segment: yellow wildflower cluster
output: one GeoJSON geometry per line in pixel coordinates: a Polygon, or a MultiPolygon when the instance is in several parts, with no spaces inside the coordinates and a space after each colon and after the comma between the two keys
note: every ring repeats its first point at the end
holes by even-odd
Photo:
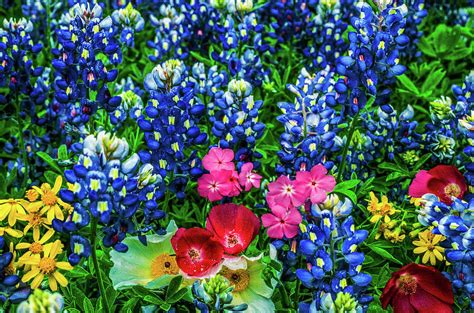
{"type": "Polygon", "coordinates": [[[383,236],[387,240],[393,243],[401,242],[406,238],[404,227],[404,223],[399,223],[398,221],[390,219],[392,218],[390,217],[398,212],[388,200],[387,196],[383,195],[380,202],[373,192],[370,192],[370,199],[368,203],[367,209],[371,215],[370,220],[371,223],[376,223],[380,222],[377,233],[374,239],[378,239],[383,236]]]}
{"type": "Polygon", "coordinates": [[[47,183],[43,183],[40,187],[34,186],[26,192],[24,199],[0,199],[0,236],[4,236],[9,245],[9,250],[14,254],[8,269],[9,273],[19,275],[25,283],[30,282],[32,288],[38,288],[46,276],[50,289],[54,291],[58,289],[58,285],[67,286],[67,279],[58,270],[71,270],[72,266],[67,261],[63,261],[66,257],[63,250],[63,245],[60,240],[54,240],[55,232],[51,225],[54,218],[62,219],[70,214],[71,206],[60,199],[58,193],[62,185],[62,176],[57,176],[53,187],[47,183]]]}

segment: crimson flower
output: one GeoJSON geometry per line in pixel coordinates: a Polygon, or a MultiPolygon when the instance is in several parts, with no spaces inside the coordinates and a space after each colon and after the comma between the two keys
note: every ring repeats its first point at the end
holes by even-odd
{"type": "Polygon", "coordinates": [[[213,272],[213,270],[217,269],[222,261],[224,250],[223,246],[215,239],[213,233],[204,228],[192,228],[188,229],[180,228],[178,230],[171,240],[172,246],[176,254],[176,261],[179,267],[182,271],[190,276],[194,276],[201,277],[213,272]]]}
{"type": "Polygon", "coordinates": [[[467,186],[463,176],[456,167],[448,165],[438,165],[429,171],[423,170],[417,173],[409,188],[409,195],[412,197],[419,198],[426,194],[433,194],[440,198],[441,201],[449,205],[453,202],[451,197],[455,197],[461,199],[467,190],[467,186]]]}
{"type": "Polygon", "coordinates": [[[449,313],[454,312],[452,308],[454,301],[451,283],[439,271],[432,267],[412,263],[403,267],[398,271],[392,274],[391,278],[387,283],[380,298],[384,310],[390,303],[395,313],[449,313]]]}
{"type": "Polygon", "coordinates": [[[247,208],[244,206],[230,203],[214,206],[211,210],[207,219],[206,228],[215,235],[215,238],[223,245],[225,254],[235,255],[244,251],[258,234],[260,226],[260,222],[257,216],[247,208]]]}

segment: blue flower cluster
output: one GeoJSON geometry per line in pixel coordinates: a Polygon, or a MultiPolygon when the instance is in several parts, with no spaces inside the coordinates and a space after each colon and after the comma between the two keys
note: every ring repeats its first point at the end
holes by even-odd
{"type": "Polygon", "coordinates": [[[127,234],[140,234],[149,230],[151,223],[165,216],[164,212],[158,209],[156,201],[160,194],[159,185],[162,177],[152,173],[153,169],[149,163],[139,167],[139,158],[137,154],[129,155],[129,148],[127,142],[102,131],[97,136],[89,135],[84,139],[82,153],[73,169],[65,171],[64,175],[68,183],[68,189],[61,189],[60,194],[61,198],[74,206],[72,213],[63,221],[57,219],[53,220],[53,226],[56,230],[71,234],[71,253],[69,257],[70,264],[77,264],[81,258],[89,256],[91,247],[87,239],[80,236],[79,231],[86,226],[95,221],[101,225],[104,234],[103,243],[106,247],[112,247],[118,251],[127,251],[127,246],[121,242],[127,234]]]}
{"type": "MultiPolygon", "coordinates": [[[[45,95],[39,96],[43,92],[42,85],[35,86],[35,77],[39,77],[43,72],[43,67],[33,67],[34,56],[40,52],[43,46],[39,43],[35,44],[30,35],[33,30],[33,24],[24,18],[17,20],[13,19],[7,20],[3,20],[3,28],[0,28],[0,87],[8,86],[10,93],[0,93],[0,104],[13,103],[21,102],[22,119],[27,116],[35,117],[35,105],[42,105],[45,100],[45,95]]],[[[11,108],[10,112],[15,112],[15,108],[11,108]]]]}
{"type": "MultiPolygon", "coordinates": [[[[312,303],[300,303],[300,312],[315,312],[314,309],[324,311],[324,307],[330,304],[331,300],[336,307],[340,304],[342,296],[344,300],[341,307],[348,308],[348,304],[353,305],[354,312],[365,311],[372,300],[365,292],[372,279],[369,274],[361,272],[362,264],[365,258],[364,253],[357,251],[357,247],[367,238],[368,234],[367,230],[356,230],[351,214],[352,204],[349,199],[340,200],[337,195],[330,195],[323,204],[311,206],[311,213],[306,216],[305,220],[300,226],[301,231],[298,252],[306,258],[307,268],[296,269],[296,275],[303,284],[314,292],[312,303]],[[328,293],[332,299],[323,298],[328,293]]],[[[337,308],[334,312],[341,312],[337,308]]]]}
{"type": "Polygon", "coordinates": [[[146,89],[150,95],[150,99],[142,115],[137,121],[140,128],[144,133],[147,149],[139,152],[142,162],[153,164],[154,172],[163,178],[162,189],[166,188],[164,178],[170,173],[170,180],[168,184],[180,200],[185,197],[184,190],[189,178],[198,177],[202,174],[201,161],[197,156],[193,147],[207,142],[208,138],[207,134],[201,130],[197,124],[205,110],[205,106],[194,99],[195,84],[189,78],[184,63],[179,60],[173,59],[156,66],[151,73],[147,74],[144,83],[146,89]]]}
{"type": "Polygon", "coordinates": [[[23,301],[27,299],[31,291],[29,287],[25,287],[23,283],[21,283],[20,278],[12,271],[11,266],[14,257],[13,253],[9,251],[4,237],[0,235],[0,305],[8,301],[15,304],[23,301]]]}
{"type": "Polygon", "coordinates": [[[86,4],[75,4],[68,13],[63,14],[59,27],[56,32],[60,46],[52,50],[54,57],[52,64],[55,70],[54,95],[55,101],[52,106],[51,113],[60,118],[60,127],[67,130],[67,125],[71,124],[81,128],[99,108],[103,108],[110,112],[120,104],[121,98],[117,96],[112,96],[106,83],[114,81],[118,75],[118,71],[112,67],[120,63],[122,59],[120,47],[114,36],[112,19],[108,17],[102,18],[102,8],[99,4],[92,5],[86,4]],[[102,59],[101,55],[106,55],[111,65],[106,65],[102,59]]]}
{"type": "Polygon", "coordinates": [[[118,9],[112,13],[112,19],[115,24],[121,28],[120,41],[129,47],[134,47],[134,34],[143,30],[145,22],[139,11],[133,8],[131,1],[125,8],[118,9]]]}
{"type": "Polygon", "coordinates": [[[202,1],[189,1],[178,0],[162,3],[159,8],[150,16],[150,20],[156,31],[154,40],[147,42],[149,46],[154,49],[154,54],[149,57],[154,62],[161,62],[169,58],[185,59],[189,54],[189,47],[199,50],[202,44],[206,44],[213,40],[213,28],[220,16],[218,12],[211,6],[207,3],[202,1]]]}
{"type": "Polygon", "coordinates": [[[226,93],[221,91],[215,94],[213,101],[208,103],[208,110],[209,118],[212,124],[212,134],[218,138],[220,147],[236,150],[236,157],[238,167],[247,162],[256,161],[263,156],[255,150],[256,142],[263,134],[266,125],[258,121],[258,117],[259,111],[264,103],[260,100],[254,100],[252,93],[252,85],[248,82],[242,79],[234,79],[229,82],[226,93]]]}
{"type": "Polygon", "coordinates": [[[471,74],[467,76],[462,86],[453,86],[453,92],[457,100],[456,108],[464,108],[459,111],[464,111],[464,117],[462,114],[458,114],[458,128],[460,132],[466,139],[466,146],[464,149],[467,161],[465,164],[465,177],[470,186],[474,185],[474,72],[471,72],[471,74]]]}
{"type": "Polygon", "coordinates": [[[339,57],[336,68],[339,74],[346,76],[347,88],[350,100],[349,107],[351,113],[355,113],[365,106],[368,95],[376,97],[375,103],[382,105],[388,102],[387,98],[391,91],[388,87],[394,83],[396,76],[405,73],[406,66],[399,64],[400,48],[409,44],[409,38],[404,32],[406,21],[405,17],[407,9],[405,5],[394,7],[389,6],[383,9],[380,14],[376,14],[370,5],[364,2],[358,2],[356,6],[358,13],[351,18],[351,25],[356,31],[349,32],[349,55],[339,57]]]}
{"type": "Polygon", "coordinates": [[[127,77],[127,80],[123,79],[121,82],[116,84],[115,92],[121,99],[121,103],[114,111],[110,113],[110,122],[118,128],[125,123],[128,117],[132,120],[137,120],[141,116],[143,108],[143,103],[142,98],[144,95],[144,91],[138,87],[135,87],[135,85],[131,79],[127,77]]]}
{"type": "Polygon", "coordinates": [[[345,103],[345,98],[342,92],[346,87],[344,81],[335,77],[333,72],[328,67],[314,75],[309,74],[306,68],[302,70],[296,85],[288,85],[288,89],[296,95],[295,103],[282,102],[278,104],[283,114],[277,117],[278,121],[284,125],[285,131],[280,137],[281,150],[277,153],[280,159],[281,164],[277,165],[276,170],[277,174],[288,174],[292,175],[295,170],[303,170],[312,168],[315,164],[324,163],[327,168],[334,167],[333,153],[341,149],[342,140],[337,135],[339,130],[338,125],[343,123],[345,114],[343,109],[339,111],[335,109],[336,106],[345,103]]]}
{"type": "Polygon", "coordinates": [[[434,226],[432,233],[446,236],[447,247],[445,251],[446,259],[452,264],[451,271],[445,274],[450,278],[455,290],[459,290],[470,303],[471,309],[474,309],[474,275],[472,269],[472,265],[474,261],[474,199],[471,194],[468,202],[456,198],[450,206],[440,201],[435,195],[428,194],[422,197],[424,203],[419,212],[418,218],[421,224],[425,226],[434,226]]]}
{"type": "Polygon", "coordinates": [[[398,0],[400,1],[395,1],[395,5],[400,5],[405,4],[408,9],[406,16],[406,22],[404,34],[408,36],[410,41],[410,45],[408,45],[401,50],[400,53],[401,57],[410,59],[415,58],[417,59],[421,57],[422,53],[418,50],[417,46],[419,39],[423,36],[423,32],[419,30],[419,26],[427,15],[427,11],[425,5],[425,0],[398,0]]]}

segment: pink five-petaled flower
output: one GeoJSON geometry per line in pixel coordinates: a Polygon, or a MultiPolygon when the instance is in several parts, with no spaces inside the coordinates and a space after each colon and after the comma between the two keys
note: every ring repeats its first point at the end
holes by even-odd
{"type": "Polygon", "coordinates": [[[280,239],[284,236],[287,238],[292,238],[297,235],[299,225],[302,221],[302,217],[299,211],[295,208],[286,209],[285,207],[279,205],[275,205],[272,209],[272,213],[267,213],[262,216],[262,223],[264,227],[268,228],[267,233],[270,238],[275,238],[280,239]]]}
{"type": "Polygon", "coordinates": [[[311,198],[310,199],[313,204],[319,204],[323,202],[326,198],[328,193],[333,191],[336,184],[334,177],[330,175],[325,175],[327,174],[327,170],[322,164],[318,164],[313,167],[310,172],[306,171],[300,171],[296,173],[296,184],[297,188],[304,191],[306,196],[311,198]]]}
{"type": "Polygon", "coordinates": [[[235,255],[244,251],[258,234],[260,226],[260,222],[258,218],[254,213],[244,206],[231,203],[218,205],[212,208],[207,219],[206,228],[213,233],[216,239],[223,245],[225,253],[229,255],[235,255]]]}
{"type": "Polygon", "coordinates": [[[253,163],[249,162],[242,165],[240,174],[239,175],[239,181],[241,185],[245,188],[245,191],[249,191],[252,187],[259,188],[261,179],[262,177],[259,175],[253,172],[253,163]]]}
{"type": "Polygon", "coordinates": [[[198,192],[200,196],[207,198],[212,202],[214,201],[221,200],[225,196],[232,192],[233,186],[229,182],[229,174],[232,171],[214,171],[213,173],[207,174],[202,175],[198,180],[198,192]]]}
{"type": "Polygon", "coordinates": [[[301,188],[298,188],[294,181],[292,181],[286,176],[281,175],[276,181],[271,183],[268,185],[269,191],[267,194],[266,198],[269,205],[272,210],[275,205],[283,206],[286,209],[302,205],[306,201],[306,196],[301,188]]]}
{"type": "Polygon", "coordinates": [[[238,171],[232,170],[233,171],[225,170],[218,171],[227,178],[227,182],[230,187],[230,189],[228,193],[222,195],[232,197],[237,196],[239,195],[242,189],[239,183],[239,176],[237,172],[238,171]]]}
{"type": "Polygon", "coordinates": [[[203,167],[210,172],[220,170],[234,170],[235,166],[233,162],[234,154],[233,150],[229,149],[222,149],[218,147],[213,147],[204,157],[202,160],[203,167]]]}
{"type": "Polygon", "coordinates": [[[422,170],[418,172],[409,187],[408,192],[411,197],[419,198],[428,193],[433,194],[440,198],[440,200],[448,205],[452,203],[452,196],[461,199],[467,190],[467,185],[463,176],[456,167],[448,165],[437,165],[437,166],[428,171],[422,170]]]}

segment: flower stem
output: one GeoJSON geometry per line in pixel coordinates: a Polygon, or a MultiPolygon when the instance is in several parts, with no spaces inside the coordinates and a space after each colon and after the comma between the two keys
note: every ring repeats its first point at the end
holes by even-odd
{"type": "Polygon", "coordinates": [[[102,278],[97,258],[96,249],[96,241],[97,235],[96,237],[97,227],[97,220],[96,218],[92,218],[91,233],[91,254],[98,284],[100,293],[100,299],[102,302],[103,311],[106,312],[111,312],[107,302],[104,284],[102,278]]]}
{"type": "Polygon", "coordinates": [[[345,169],[347,153],[354,133],[359,115],[360,110],[359,110],[352,120],[351,123],[346,143],[343,150],[341,162],[338,169],[337,182],[340,182],[340,178],[341,179],[345,169]]]}

